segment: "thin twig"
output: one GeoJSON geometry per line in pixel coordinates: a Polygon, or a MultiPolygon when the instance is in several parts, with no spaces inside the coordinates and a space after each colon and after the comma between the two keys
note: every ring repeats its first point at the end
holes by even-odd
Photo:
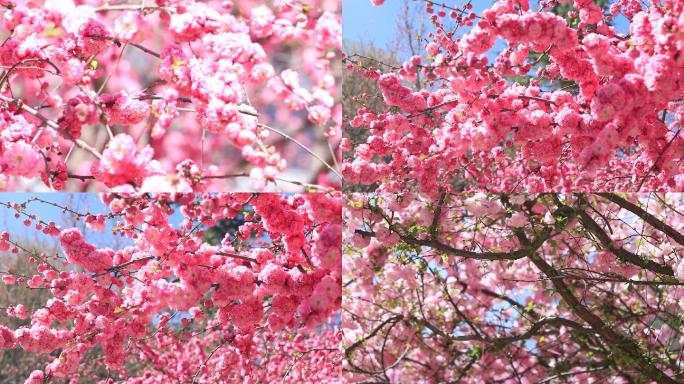
{"type": "MultiPolygon", "coordinates": [[[[225,256],[229,257],[243,260],[248,261],[253,263],[257,263],[257,260],[254,258],[233,254],[222,252],[218,251],[220,252],[216,252],[217,255],[225,256]]],[[[188,252],[190,251],[186,251],[186,253],[188,252]]]]}
{"type": "Polygon", "coordinates": [[[666,152],[674,141],[678,136],[682,129],[680,127],[677,131],[663,149],[663,150],[656,159],[653,164],[649,169],[641,180],[637,188],[637,192],[640,191],[643,185],[647,178],[649,178],[650,174],[657,168],[658,164],[666,152]]]}
{"type": "MultiPolygon", "coordinates": [[[[112,41],[115,45],[120,46],[123,44],[119,39],[114,37],[102,35],[86,35],[86,37],[99,40],[107,40],[112,41]]],[[[144,52],[155,57],[160,58],[160,54],[145,47],[141,45],[136,43],[126,42],[128,44],[139,49],[144,52]]]]}
{"type": "Polygon", "coordinates": [[[119,11],[131,10],[150,11],[158,10],[164,12],[168,12],[172,10],[166,7],[154,6],[142,6],[138,4],[119,4],[117,5],[108,5],[95,8],[95,12],[119,11]]]}
{"type": "Polygon", "coordinates": [[[46,125],[60,132],[76,144],[76,145],[90,153],[98,159],[102,159],[102,155],[98,151],[82,140],[77,138],[53,121],[47,118],[31,107],[14,99],[1,95],[0,96],[0,100],[11,103],[19,104],[20,108],[39,119],[46,125]]]}
{"type": "Polygon", "coordinates": [[[262,124],[257,125],[260,127],[276,133],[295,143],[296,144],[313,156],[318,160],[324,165],[339,178],[342,179],[342,177],[339,172],[338,172],[329,164],[317,154],[300,142],[293,137],[288,135],[287,134],[269,126],[262,124]]]}
{"type": "Polygon", "coordinates": [[[322,351],[329,352],[336,351],[336,349],[330,348],[313,348],[306,351],[296,351],[297,355],[293,358],[292,362],[288,367],[281,381],[281,383],[285,383],[286,378],[287,378],[299,359],[306,355],[306,354],[317,351],[322,351]]]}
{"type": "Polygon", "coordinates": [[[198,368],[193,377],[192,384],[196,383],[196,380],[203,367],[205,367],[210,358],[214,355],[216,351],[225,345],[228,340],[226,339],[220,344],[212,351],[198,368]]]}

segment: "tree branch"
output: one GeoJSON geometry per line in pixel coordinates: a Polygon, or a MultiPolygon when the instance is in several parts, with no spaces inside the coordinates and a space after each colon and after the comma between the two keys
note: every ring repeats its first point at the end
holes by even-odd
{"type": "Polygon", "coordinates": [[[90,153],[98,159],[102,159],[102,155],[96,150],[84,141],[75,137],[65,129],[59,126],[58,124],[42,115],[38,111],[22,102],[2,95],[0,95],[0,100],[11,103],[15,103],[22,109],[28,113],[38,118],[44,124],[58,131],[64,135],[77,145],[78,147],[83,149],[90,153]]]}
{"type": "Polygon", "coordinates": [[[639,206],[613,193],[599,193],[598,195],[608,200],[633,213],[658,230],[664,233],[678,243],[684,246],[684,235],[675,229],[660,220],[643,209],[639,206]]]}

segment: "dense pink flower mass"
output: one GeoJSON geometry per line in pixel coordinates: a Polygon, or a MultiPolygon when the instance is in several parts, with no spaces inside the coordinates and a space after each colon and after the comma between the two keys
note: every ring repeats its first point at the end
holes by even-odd
{"type": "Polygon", "coordinates": [[[341,282],[342,201],[340,193],[294,194],[139,194],[118,193],[100,195],[109,212],[97,214],[82,212],[34,196],[15,203],[2,203],[3,208],[38,235],[55,240],[62,251],[53,255],[37,250],[18,235],[1,232],[0,249],[18,254],[18,262],[30,271],[25,275],[3,265],[0,274],[7,288],[45,290],[47,297],[43,302],[15,303],[5,309],[8,317],[28,320],[14,329],[0,324],[0,350],[7,354],[18,348],[42,356],[50,354],[45,366],[37,366],[24,383],[40,383],[50,379],[97,382],[166,383],[170,381],[204,383],[310,382],[340,383],[341,365],[339,321],[342,291],[341,282]],[[62,228],[28,212],[35,205],[67,211],[87,226],[62,228]],[[97,247],[87,236],[106,227],[132,244],[118,249],[97,247]],[[211,242],[204,235],[223,220],[238,220],[240,225],[211,242]]]}
{"type": "Polygon", "coordinates": [[[341,178],[334,165],[339,155],[342,115],[338,95],[341,53],[341,0],[284,1],[248,0],[195,2],[190,0],[159,0],[143,4],[72,0],[9,0],[0,3],[0,190],[19,190],[39,187],[36,181],[53,190],[98,190],[183,192],[232,189],[249,190],[308,188],[331,190],[340,188],[341,178]],[[186,173],[187,163],[195,164],[195,171],[186,173]]]}
{"type": "Polygon", "coordinates": [[[684,193],[597,194],[489,194],[481,193],[442,194],[434,199],[409,194],[351,194],[345,205],[343,323],[344,370],[346,382],[435,383],[563,383],[682,383],[684,379],[683,333],[684,293],[684,193]]]}
{"type": "MultiPolygon", "coordinates": [[[[425,36],[425,51],[406,60],[403,64],[384,63],[350,52],[346,68],[376,82],[385,105],[362,106],[348,115],[351,130],[361,129],[369,135],[365,142],[356,143],[342,169],[349,184],[378,185],[383,192],[412,191],[434,197],[441,191],[473,190],[510,191],[682,190],[684,186],[684,135],[680,133],[684,114],[684,36],[684,0],[644,2],[628,1],[604,2],[606,10],[589,0],[544,1],[531,8],[529,1],[513,0],[496,1],[490,8],[476,14],[470,1],[465,4],[421,0],[434,31],[425,36]]],[[[377,6],[384,2],[371,0],[377,6]]]]}

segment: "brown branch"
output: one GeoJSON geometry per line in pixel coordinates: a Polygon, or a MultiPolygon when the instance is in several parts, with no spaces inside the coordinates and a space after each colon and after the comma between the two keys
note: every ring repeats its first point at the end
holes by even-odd
{"type": "Polygon", "coordinates": [[[514,260],[522,258],[526,256],[526,252],[522,252],[518,250],[510,252],[477,252],[460,249],[441,243],[436,240],[423,240],[400,234],[401,239],[405,242],[409,244],[421,246],[426,246],[448,253],[458,256],[468,258],[482,260],[514,260]]]}
{"type": "Polygon", "coordinates": [[[429,113],[444,106],[446,106],[450,104],[458,103],[458,100],[449,100],[424,109],[406,116],[408,118],[412,118],[421,115],[429,113]]]}
{"type": "Polygon", "coordinates": [[[395,70],[399,70],[401,67],[385,63],[385,62],[366,56],[356,53],[348,55],[344,58],[343,57],[343,62],[350,62],[355,65],[356,65],[360,64],[356,61],[352,59],[354,58],[358,58],[374,62],[377,64],[382,65],[395,70]]]}
{"type": "MultiPolygon", "coordinates": [[[[255,117],[259,117],[259,114],[254,112],[250,109],[246,109],[245,107],[237,106],[237,112],[244,115],[255,117]]],[[[136,99],[141,100],[162,100],[163,98],[162,96],[151,94],[146,94],[136,97],[136,99]]],[[[191,103],[193,102],[192,98],[188,97],[180,97],[176,100],[186,103],[191,103]]]]}
{"type": "Polygon", "coordinates": [[[138,10],[142,12],[146,12],[158,10],[164,12],[168,12],[172,10],[166,7],[154,6],[145,6],[138,4],[118,4],[116,5],[107,5],[95,8],[95,12],[120,11],[130,10],[134,11],[138,10]]]}
{"type": "Polygon", "coordinates": [[[519,98],[531,100],[545,103],[551,105],[556,105],[556,103],[551,100],[549,100],[542,98],[533,96],[519,95],[518,96],[519,98]]]}
{"type": "Polygon", "coordinates": [[[55,71],[55,73],[48,71],[44,68],[40,67],[35,67],[35,68],[43,70],[47,72],[55,75],[59,75],[60,71],[58,67],[48,59],[24,59],[14,64],[8,68],[0,79],[0,90],[3,90],[4,84],[9,78],[12,72],[16,69],[20,69],[23,64],[38,62],[46,63],[53,67],[55,71]]]}
{"type": "Polygon", "coordinates": [[[497,338],[483,341],[494,343],[497,348],[501,348],[502,344],[506,344],[518,341],[526,340],[535,335],[540,329],[546,325],[553,325],[557,327],[563,326],[579,330],[585,333],[594,333],[593,329],[587,328],[574,321],[560,317],[553,317],[551,318],[544,318],[536,322],[524,333],[516,335],[497,338]]]}
{"type": "Polygon", "coordinates": [[[84,141],[75,137],[67,130],[62,128],[54,121],[50,120],[38,112],[38,111],[22,102],[2,95],[0,95],[0,100],[10,103],[17,104],[22,109],[42,121],[43,125],[46,125],[60,132],[73,142],[80,148],[85,150],[97,158],[102,160],[102,156],[99,152],[84,141]]]}
{"type": "Polygon", "coordinates": [[[626,358],[646,376],[651,379],[659,383],[672,384],[678,383],[662,371],[646,357],[647,352],[642,350],[640,346],[632,339],[623,335],[613,327],[605,323],[601,318],[594,314],[581,304],[570,288],[565,284],[562,277],[559,272],[552,267],[543,259],[540,256],[536,255],[530,258],[534,264],[548,277],[562,298],[575,314],[590,325],[592,329],[601,336],[604,341],[608,343],[613,351],[626,358]]]}
{"type": "Polygon", "coordinates": [[[684,235],[675,229],[660,220],[643,209],[639,206],[613,193],[599,193],[598,195],[608,200],[633,213],[658,230],[664,233],[681,245],[684,245],[684,235]]]}
{"type": "Polygon", "coordinates": [[[617,258],[624,262],[646,269],[657,274],[661,274],[675,277],[674,276],[674,270],[669,266],[660,264],[651,260],[643,258],[640,256],[628,251],[621,247],[615,247],[611,239],[595,221],[591,217],[588,213],[581,209],[575,209],[580,218],[580,220],[587,230],[588,230],[596,236],[603,247],[615,254],[617,258]]]}
{"type": "MultiPolygon", "coordinates": [[[[115,45],[120,46],[123,44],[119,39],[114,37],[102,35],[86,35],[86,37],[98,40],[107,40],[112,41],[115,45]]],[[[145,47],[139,44],[134,43],[130,42],[124,42],[127,44],[137,48],[142,51],[157,58],[160,58],[160,54],[145,47]]]]}
{"type": "Polygon", "coordinates": [[[444,291],[450,303],[459,317],[461,318],[478,337],[482,337],[480,332],[470,320],[460,309],[450,293],[446,284],[444,286],[444,291]]]}
{"type": "Polygon", "coordinates": [[[288,367],[282,378],[282,383],[285,383],[286,378],[287,378],[294,367],[298,361],[300,359],[307,354],[314,352],[328,352],[337,351],[337,349],[329,348],[312,348],[305,351],[297,351],[298,355],[294,356],[292,363],[288,367]]]}
{"type": "Polygon", "coordinates": [[[93,180],[95,179],[94,176],[90,175],[82,175],[72,174],[68,174],[67,176],[68,178],[77,179],[83,182],[87,181],[88,180],[93,180]]]}
{"type": "Polygon", "coordinates": [[[278,134],[282,136],[296,144],[307,152],[323,164],[332,172],[339,178],[342,179],[340,173],[324,160],[317,154],[310,149],[299,141],[293,137],[281,131],[271,127],[264,124],[258,124],[259,127],[266,129],[270,131],[278,134]]]}
{"type": "Polygon", "coordinates": [[[131,265],[142,262],[145,262],[149,260],[155,259],[155,257],[153,256],[148,256],[142,258],[131,260],[127,262],[114,266],[111,267],[106,270],[108,272],[114,272],[119,271],[124,268],[131,265]]]}
{"type": "Polygon", "coordinates": [[[434,238],[436,237],[436,231],[437,227],[441,214],[442,209],[445,202],[446,194],[445,192],[441,192],[439,200],[435,209],[433,218],[429,231],[430,235],[434,238]]]}
{"type": "MultiPolygon", "coordinates": [[[[642,374],[659,383],[672,384],[678,383],[662,371],[646,357],[646,352],[632,339],[619,333],[614,327],[608,325],[598,316],[593,313],[584,306],[565,283],[561,274],[544,260],[539,254],[533,254],[530,258],[533,263],[549,278],[556,289],[565,302],[575,314],[590,325],[592,329],[601,336],[604,341],[608,343],[613,351],[624,357],[637,367],[640,367],[642,374]]],[[[521,231],[516,231],[516,235],[521,243],[531,245],[529,241],[521,231]]]]}
{"type": "Polygon", "coordinates": [[[193,377],[192,384],[196,383],[197,378],[201,372],[202,368],[206,367],[207,363],[214,354],[229,341],[232,342],[234,335],[229,339],[225,339],[213,350],[211,352],[207,357],[200,365],[196,371],[193,377]]]}
{"type": "MultiPolygon", "coordinates": [[[[254,263],[257,263],[257,259],[239,255],[235,254],[231,254],[219,251],[219,252],[214,253],[218,255],[230,257],[247,261],[254,263]]],[[[193,252],[187,251],[185,252],[187,253],[191,253],[193,252]]]]}
{"type": "Polygon", "coordinates": [[[355,349],[359,347],[364,343],[377,335],[378,332],[388,324],[397,322],[402,320],[402,315],[396,315],[391,317],[390,317],[383,321],[367,335],[361,338],[351,345],[345,349],[345,355],[349,364],[355,369],[360,372],[371,374],[375,373],[366,370],[355,365],[352,360],[352,355],[355,349]]]}
{"type": "Polygon", "coordinates": [[[637,188],[637,191],[640,191],[642,187],[646,180],[653,171],[658,168],[658,164],[671,145],[675,140],[678,136],[682,129],[680,127],[677,131],[665,146],[662,151],[656,159],[653,164],[649,169],[641,180],[637,188]]]}
{"type": "MultiPolygon", "coordinates": [[[[482,260],[515,260],[523,258],[529,255],[542,245],[543,241],[540,241],[535,248],[530,248],[514,250],[510,252],[477,252],[456,248],[440,242],[434,239],[418,239],[414,237],[397,232],[394,228],[389,228],[394,232],[398,234],[405,243],[420,246],[426,246],[453,255],[468,258],[482,260]]],[[[365,237],[375,237],[375,233],[358,229],[354,232],[365,237]]]]}
{"type": "MultiPolygon", "coordinates": [[[[328,188],[318,185],[306,183],[294,180],[290,180],[278,177],[275,177],[275,180],[292,184],[308,188],[313,189],[329,192],[335,191],[335,188],[328,188]]],[[[243,177],[249,177],[249,174],[244,172],[240,173],[233,174],[213,175],[203,175],[202,178],[205,179],[225,179],[243,177]]],[[[67,178],[77,179],[83,182],[90,180],[95,180],[95,177],[91,175],[68,174],[67,178]]]]}

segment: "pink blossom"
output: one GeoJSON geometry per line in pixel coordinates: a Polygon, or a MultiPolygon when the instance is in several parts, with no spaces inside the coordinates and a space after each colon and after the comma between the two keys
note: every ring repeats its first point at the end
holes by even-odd
{"type": "Polygon", "coordinates": [[[148,104],[142,101],[137,100],[123,92],[112,96],[104,98],[105,102],[109,104],[112,104],[109,115],[111,124],[132,125],[136,124],[147,118],[150,109],[148,104]]]}
{"type": "Polygon", "coordinates": [[[16,345],[16,338],[13,333],[10,329],[4,326],[0,325],[0,350],[5,349],[13,349],[16,345]]]}
{"type": "Polygon", "coordinates": [[[340,246],[342,234],[342,225],[326,225],[318,234],[316,242],[312,251],[312,256],[316,264],[324,268],[334,270],[338,269],[341,264],[342,258],[340,246]]]}
{"type": "Polygon", "coordinates": [[[81,25],[79,29],[79,41],[76,47],[76,52],[83,57],[88,57],[96,54],[103,50],[106,44],[106,40],[102,38],[109,36],[109,32],[104,24],[90,17],[87,22],[81,25]]]}
{"type": "Polygon", "coordinates": [[[324,189],[340,187],[340,175],[308,166],[318,159],[307,149],[311,144],[304,140],[303,146],[283,145],[307,137],[329,141],[335,156],[340,156],[341,126],[342,115],[337,68],[341,55],[341,4],[320,0],[294,7],[281,1],[246,0],[195,4],[184,1],[160,0],[155,9],[125,9],[120,5],[74,4],[51,0],[40,4],[22,1],[11,3],[1,24],[4,31],[13,31],[0,47],[0,64],[9,71],[1,86],[6,92],[0,117],[0,189],[42,186],[57,190],[139,190],[146,176],[171,176],[169,182],[149,181],[145,190],[203,191],[228,185],[257,190],[269,187],[282,191],[290,184],[301,190],[312,183],[324,189]],[[117,135],[130,135],[141,148],[149,144],[153,151],[144,162],[150,164],[148,175],[134,170],[129,177],[118,177],[130,171],[127,164],[103,164],[104,153],[117,135]],[[176,166],[190,160],[199,166],[202,177],[209,176],[208,181],[173,174],[176,166]],[[34,145],[40,162],[12,157],[16,152],[28,155],[28,149],[12,150],[12,144],[22,142],[34,145]],[[254,172],[252,180],[228,175],[254,172]],[[286,135],[284,141],[273,140],[278,131],[286,135]],[[283,173],[287,170],[299,180],[289,180],[283,173]],[[22,178],[40,179],[38,185],[22,178]],[[307,179],[304,170],[316,173],[307,179]],[[274,123],[272,131],[263,126],[274,123]]]}
{"type": "Polygon", "coordinates": [[[151,161],[153,154],[152,148],[148,146],[139,151],[131,136],[124,134],[119,134],[110,141],[107,147],[103,152],[103,159],[93,164],[92,172],[100,177],[108,186],[113,186],[131,183],[138,185],[142,184],[143,179],[154,172],[151,161]]]}
{"type": "Polygon", "coordinates": [[[27,177],[33,177],[38,174],[43,160],[38,149],[35,146],[23,141],[19,141],[11,143],[5,144],[2,154],[2,162],[6,168],[6,172],[13,175],[27,177]]]}
{"type": "Polygon", "coordinates": [[[23,384],[41,384],[43,383],[45,378],[43,372],[39,370],[34,370],[26,380],[23,384]]]}
{"type": "Polygon", "coordinates": [[[2,277],[2,279],[3,283],[7,285],[11,285],[16,283],[16,279],[14,276],[8,275],[6,275],[2,277]]]}
{"type": "Polygon", "coordinates": [[[511,217],[506,220],[506,224],[511,226],[512,227],[524,227],[528,222],[527,218],[525,214],[521,212],[515,212],[511,217]]]}
{"type": "Polygon", "coordinates": [[[24,319],[27,317],[26,308],[23,304],[18,304],[15,306],[8,307],[7,312],[8,316],[12,316],[20,319],[24,319]]]}
{"type": "MultiPolygon", "coordinates": [[[[58,237],[61,252],[55,253],[64,264],[57,268],[52,265],[53,256],[43,253],[31,258],[28,267],[36,270],[22,284],[43,289],[48,296],[44,305],[31,309],[16,302],[6,310],[9,316],[30,318],[30,323],[13,331],[0,326],[0,348],[13,348],[18,345],[28,353],[59,353],[45,363],[43,376],[73,380],[91,375],[87,363],[98,369],[120,369],[131,361],[126,346],[138,339],[141,355],[134,355],[142,365],[156,364],[161,356],[169,360],[164,365],[182,377],[195,377],[196,365],[187,363],[185,359],[210,348],[218,340],[228,340],[231,346],[215,353],[216,359],[230,361],[230,366],[220,368],[221,381],[229,381],[237,371],[248,370],[268,382],[268,377],[283,377],[286,367],[273,373],[254,364],[253,357],[269,355],[273,363],[278,353],[260,347],[261,342],[269,342],[283,350],[283,364],[296,351],[305,348],[337,348],[340,337],[330,335],[328,329],[340,329],[335,319],[341,306],[341,263],[324,268],[317,265],[318,248],[330,251],[341,246],[341,194],[329,193],[320,196],[235,193],[137,193],[117,192],[101,195],[103,207],[109,211],[96,214],[78,206],[32,200],[5,207],[11,212],[31,211],[35,205],[58,211],[67,210],[86,222],[86,227],[96,227],[109,220],[115,232],[130,240],[130,244],[116,249],[100,248],[85,239],[90,232],[71,227],[61,230],[53,223],[38,224],[19,215],[39,237],[45,235],[58,237]],[[241,217],[236,234],[228,233],[218,246],[206,243],[197,222],[209,227],[224,219],[235,220],[241,217]],[[89,361],[93,350],[101,351],[102,359],[89,361]],[[168,342],[177,343],[184,353],[176,354],[168,342]],[[309,338],[317,334],[325,337],[320,340],[309,338]],[[279,217],[284,211],[288,215],[284,221],[279,217]],[[190,316],[175,317],[182,312],[190,316]]],[[[316,374],[290,369],[293,376],[335,381],[339,376],[339,363],[331,356],[324,359],[326,367],[316,374]]],[[[130,381],[145,377],[147,373],[129,375],[130,381]]],[[[2,232],[0,241],[9,242],[10,233],[2,232]]],[[[202,381],[210,381],[208,374],[201,373],[202,381]]],[[[38,370],[29,380],[40,378],[38,370]]],[[[18,278],[10,273],[4,277],[18,278]]]]}
{"type": "Polygon", "coordinates": [[[59,240],[66,253],[67,260],[75,264],[80,265],[93,272],[100,272],[105,269],[112,266],[112,252],[108,250],[99,250],[84,240],[83,236],[79,230],[75,228],[71,228],[61,232],[59,240]]]}

